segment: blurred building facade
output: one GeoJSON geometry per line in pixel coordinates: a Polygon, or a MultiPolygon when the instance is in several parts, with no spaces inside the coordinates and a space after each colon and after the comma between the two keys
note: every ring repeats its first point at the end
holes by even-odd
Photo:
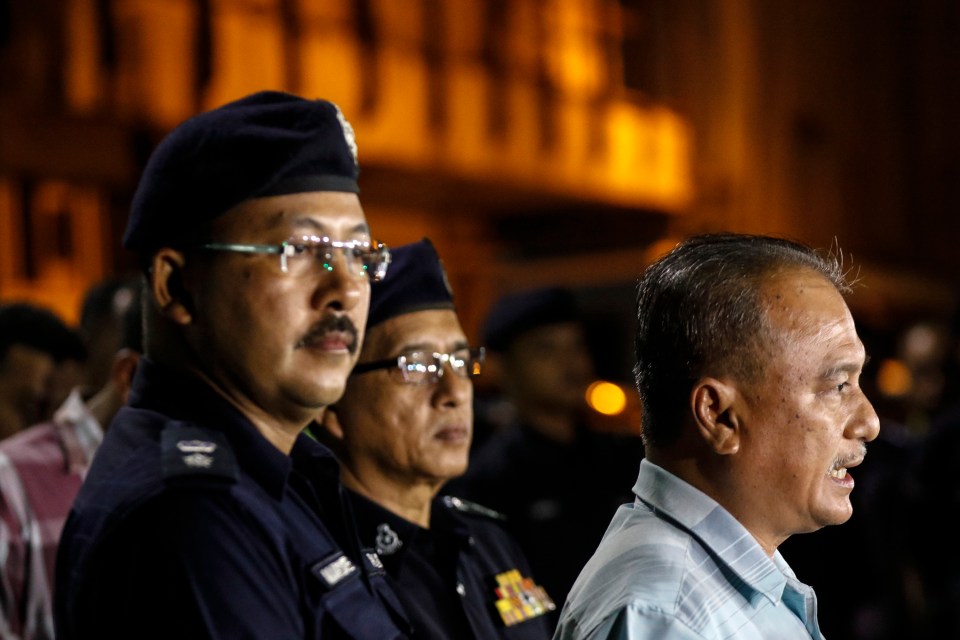
{"type": "MultiPolygon", "coordinates": [[[[40,0],[4,3],[6,22],[0,52],[4,81],[0,106],[0,296],[34,296],[71,314],[82,286],[128,262],[117,243],[132,190],[147,153],[165,132],[190,115],[259,89],[279,89],[336,100],[354,126],[361,152],[363,200],[376,233],[392,245],[431,236],[441,250],[468,318],[497,291],[503,248],[496,227],[500,219],[525,210],[588,213],[595,207],[619,216],[680,212],[690,199],[690,131],[681,116],[624,87],[619,8],[616,2],[487,2],[479,0],[416,0],[411,2],[254,0],[40,0]]],[[[635,244],[642,247],[657,236],[647,235],[635,244]]]]}
{"type": "Polygon", "coordinates": [[[960,125],[948,121],[960,106],[955,81],[958,65],[958,8],[946,0],[882,0],[865,9],[861,3],[676,0],[33,0],[0,0],[0,299],[27,297],[52,306],[71,319],[86,284],[133,265],[119,244],[130,198],[149,151],[169,129],[191,114],[259,89],[279,89],[336,100],[355,128],[360,152],[362,197],[375,233],[391,245],[430,236],[444,256],[468,334],[474,335],[488,303],[505,290],[557,282],[581,288],[601,310],[619,318],[632,303],[632,283],[646,263],[687,233],[720,229],[785,234],[825,248],[838,243],[868,285],[852,301],[865,321],[883,326],[911,313],[948,314],[960,275],[957,217],[960,125]]]}

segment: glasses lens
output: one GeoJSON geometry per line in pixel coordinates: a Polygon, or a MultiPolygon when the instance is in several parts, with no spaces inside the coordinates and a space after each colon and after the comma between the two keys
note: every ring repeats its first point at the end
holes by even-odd
{"type": "Polygon", "coordinates": [[[412,384],[423,384],[436,382],[439,377],[438,373],[440,369],[437,361],[432,354],[428,354],[424,352],[412,352],[398,357],[398,366],[403,376],[405,382],[412,384]]]}
{"type": "Polygon", "coordinates": [[[470,378],[481,374],[484,350],[480,349],[463,349],[451,354],[416,351],[399,356],[398,361],[398,367],[406,383],[419,385],[424,384],[434,384],[442,377],[444,364],[448,365],[455,374],[463,378],[470,378]]]}
{"type": "Polygon", "coordinates": [[[333,241],[326,237],[312,236],[304,236],[291,239],[284,243],[280,256],[283,271],[294,276],[323,275],[338,269],[337,252],[342,256],[342,268],[355,277],[366,277],[372,280],[379,280],[385,275],[390,253],[385,246],[375,241],[370,242],[352,241],[343,242],[333,241]]]}
{"type": "Polygon", "coordinates": [[[449,363],[453,371],[462,377],[475,377],[481,373],[484,356],[484,348],[478,348],[476,349],[463,349],[449,355],[449,363]]]}
{"type": "Polygon", "coordinates": [[[386,275],[391,256],[387,246],[374,240],[370,243],[365,245],[363,249],[359,254],[359,259],[364,272],[370,280],[375,282],[383,279],[386,275]]]}
{"type": "Polygon", "coordinates": [[[380,264],[382,260],[379,250],[369,244],[365,243],[354,247],[344,249],[344,254],[347,260],[351,273],[357,276],[366,276],[375,281],[380,279],[380,264]]]}

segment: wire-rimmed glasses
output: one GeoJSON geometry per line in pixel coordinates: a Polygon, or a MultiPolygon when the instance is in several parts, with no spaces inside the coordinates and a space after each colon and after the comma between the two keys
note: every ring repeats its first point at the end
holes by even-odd
{"type": "Polygon", "coordinates": [[[404,383],[415,385],[436,384],[444,374],[445,364],[461,378],[470,378],[480,375],[485,355],[485,348],[462,348],[452,353],[442,353],[416,350],[403,353],[393,358],[356,364],[350,375],[357,375],[383,369],[399,371],[404,383]]]}
{"type": "Polygon", "coordinates": [[[294,277],[323,275],[334,270],[335,252],[341,253],[348,272],[355,277],[366,277],[373,281],[378,281],[385,277],[390,260],[390,252],[386,245],[375,240],[365,241],[356,240],[344,241],[336,241],[325,236],[306,235],[293,237],[279,244],[249,244],[210,242],[198,245],[197,249],[235,252],[253,254],[272,254],[280,256],[281,271],[294,277]]]}

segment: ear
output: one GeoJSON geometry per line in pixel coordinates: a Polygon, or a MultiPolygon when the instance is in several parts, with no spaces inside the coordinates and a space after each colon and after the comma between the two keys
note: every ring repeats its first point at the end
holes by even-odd
{"type": "Polygon", "coordinates": [[[163,316],[178,324],[185,325],[190,323],[193,318],[193,307],[192,300],[186,289],[184,281],[184,266],[186,261],[182,251],[166,247],[158,250],[152,257],[149,282],[152,295],[156,304],[163,316]]]}
{"type": "Polygon", "coordinates": [[[338,417],[336,405],[327,406],[316,422],[333,438],[339,441],[344,440],[344,433],[338,417]]]}
{"type": "Polygon", "coordinates": [[[111,373],[111,380],[122,400],[123,404],[127,404],[128,397],[136,367],[140,358],[140,354],[133,349],[123,348],[115,356],[112,366],[111,373]]]}
{"type": "Polygon", "coordinates": [[[691,395],[693,418],[704,441],[719,455],[735,454],[740,448],[740,426],[739,417],[734,407],[737,391],[732,384],[709,377],[700,379],[694,386],[691,395]]]}

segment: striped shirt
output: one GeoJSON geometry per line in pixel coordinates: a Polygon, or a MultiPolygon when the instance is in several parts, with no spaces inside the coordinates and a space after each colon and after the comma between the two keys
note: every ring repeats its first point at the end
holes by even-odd
{"type": "Polygon", "coordinates": [[[102,439],[102,428],[88,411],[78,392],[73,391],[50,422],[35,425],[0,442],[0,605],[0,640],[46,640],[53,637],[52,586],[57,545],[64,523],[93,455],[102,439]]]}
{"type": "Polygon", "coordinates": [[[708,496],[652,463],[644,459],[634,491],[638,499],[619,508],[594,555],[581,572],[563,608],[554,640],[722,640],[767,640],[822,639],[817,620],[814,589],[801,583],[778,551],[772,559],[733,516],[708,496]]]}

